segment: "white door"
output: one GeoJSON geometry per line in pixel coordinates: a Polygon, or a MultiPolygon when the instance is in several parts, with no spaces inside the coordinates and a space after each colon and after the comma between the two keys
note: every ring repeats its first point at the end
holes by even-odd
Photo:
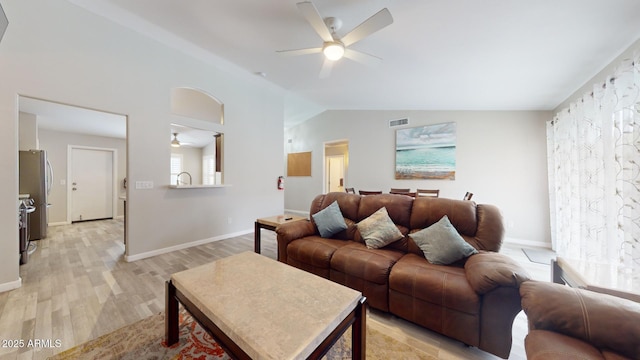
{"type": "Polygon", "coordinates": [[[328,180],[327,188],[329,192],[340,192],[344,191],[344,156],[340,155],[336,156],[327,156],[327,182],[328,180]]]}
{"type": "Polygon", "coordinates": [[[113,218],[113,152],[106,150],[76,148],[72,148],[71,153],[71,178],[69,179],[71,184],[71,221],[79,221],[113,218]]]}

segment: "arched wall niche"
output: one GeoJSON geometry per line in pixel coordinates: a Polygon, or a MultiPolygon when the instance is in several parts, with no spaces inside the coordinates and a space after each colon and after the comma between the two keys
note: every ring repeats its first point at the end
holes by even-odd
{"type": "Polygon", "coordinates": [[[224,136],[223,132],[224,116],[224,105],[215,97],[203,91],[187,87],[176,87],[171,90],[171,113],[177,115],[170,124],[170,133],[171,156],[170,167],[171,171],[170,182],[170,187],[181,188],[223,186],[224,182],[224,136]]]}
{"type": "Polygon", "coordinates": [[[172,89],[171,98],[171,112],[174,114],[196,119],[212,122],[218,124],[224,124],[224,104],[215,97],[201,90],[187,87],[177,87],[172,89]]]}

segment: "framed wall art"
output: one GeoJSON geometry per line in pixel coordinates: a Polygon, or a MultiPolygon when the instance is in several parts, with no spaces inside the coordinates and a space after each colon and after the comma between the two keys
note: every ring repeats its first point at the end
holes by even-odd
{"type": "Polygon", "coordinates": [[[287,176],[311,176],[311,152],[301,152],[297,153],[289,153],[287,157],[287,176]]]}
{"type": "Polygon", "coordinates": [[[396,130],[396,158],[395,179],[440,179],[455,180],[456,152],[456,122],[444,123],[396,130]]]}

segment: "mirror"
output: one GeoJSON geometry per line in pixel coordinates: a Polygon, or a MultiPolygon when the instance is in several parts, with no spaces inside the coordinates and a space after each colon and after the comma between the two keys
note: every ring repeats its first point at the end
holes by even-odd
{"type": "Polygon", "coordinates": [[[199,129],[179,124],[171,124],[170,145],[171,143],[170,178],[170,185],[185,186],[222,185],[223,181],[222,162],[223,134],[215,131],[199,129]]]}

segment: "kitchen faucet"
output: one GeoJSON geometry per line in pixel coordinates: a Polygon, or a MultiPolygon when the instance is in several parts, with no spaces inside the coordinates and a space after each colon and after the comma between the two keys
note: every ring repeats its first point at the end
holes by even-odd
{"type": "Polygon", "coordinates": [[[189,177],[189,185],[192,185],[192,178],[191,174],[185,171],[184,171],[180,173],[179,173],[176,178],[176,185],[179,186],[180,184],[180,176],[183,174],[187,174],[189,177]]]}

